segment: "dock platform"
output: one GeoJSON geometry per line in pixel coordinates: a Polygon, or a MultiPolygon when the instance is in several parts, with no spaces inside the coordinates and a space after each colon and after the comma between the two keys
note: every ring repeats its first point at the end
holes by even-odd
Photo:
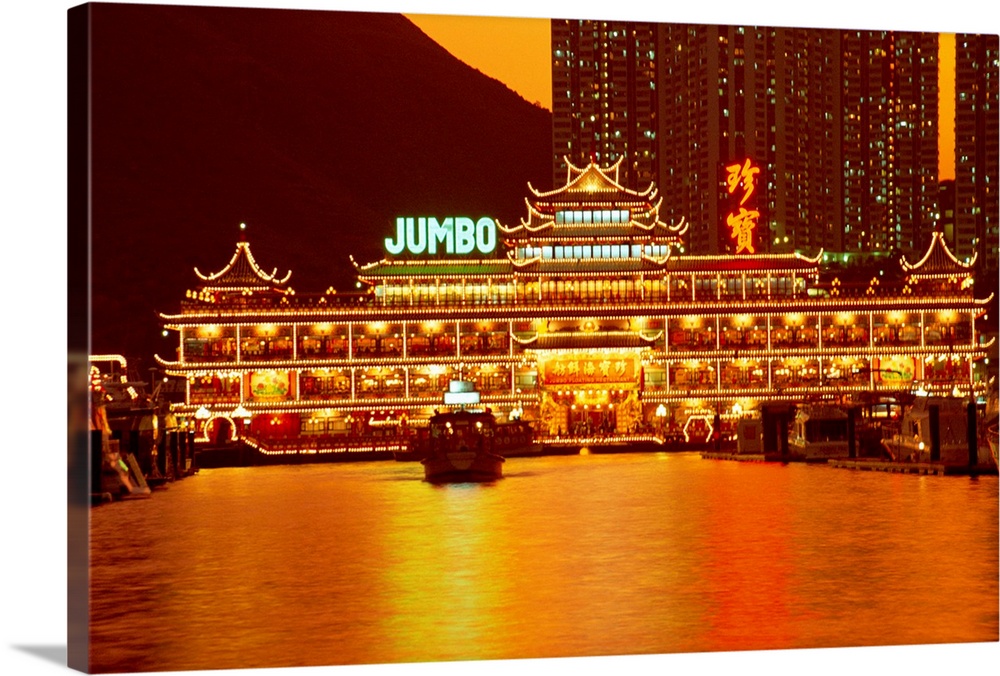
{"type": "Polygon", "coordinates": [[[982,475],[998,475],[996,466],[978,465],[951,465],[940,463],[918,462],[894,462],[882,460],[862,459],[831,459],[828,464],[833,467],[861,470],[931,475],[977,476],[982,475]]]}
{"type": "Polygon", "coordinates": [[[757,453],[745,453],[718,451],[710,451],[701,453],[702,459],[731,460],[745,462],[795,463],[826,464],[827,458],[813,458],[794,453],[784,454],[779,452],[757,453]]]}
{"type": "Polygon", "coordinates": [[[744,462],[765,462],[770,460],[763,454],[740,453],[730,452],[723,452],[711,451],[701,453],[702,459],[719,460],[728,460],[744,462]]]}

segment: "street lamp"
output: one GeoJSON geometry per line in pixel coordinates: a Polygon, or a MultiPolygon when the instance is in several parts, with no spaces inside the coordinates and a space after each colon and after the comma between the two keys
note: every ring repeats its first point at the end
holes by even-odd
{"type": "Polygon", "coordinates": [[[203,432],[207,435],[207,430],[204,430],[204,426],[207,420],[211,417],[211,413],[206,406],[203,405],[198,408],[194,414],[195,421],[193,424],[196,432],[203,432]]]}
{"type": "Polygon", "coordinates": [[[247,425],[247,422],[253,415],[246,409],[242,403],[232,412],[232,417],[237,423],[237,430],[238,434],[242,433],[247,425]]]}
{"type": "Polygon", "coordinates": [[[661,437],[664,433],[665,427],[665,420],[667,413],[665,405],[661,403],[658,406],[655,412],[655,416],[657,417],[658,421],[658,426],[660,431],[661,437]]]}

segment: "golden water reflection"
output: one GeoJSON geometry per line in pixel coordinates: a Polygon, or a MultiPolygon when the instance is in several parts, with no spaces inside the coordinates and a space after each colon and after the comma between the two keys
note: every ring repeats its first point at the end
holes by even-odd
{"type": "Polygon", "coordinates": [[[394,462],[206,470],[144,500],[102,506],[92,511],[92,670],[157,671],[311,665],[985,641],[998,640],[997,480],[855,472],[814,466],[707,461],[694,454],[599,455],[508,459],[505,478],[492,484],[434,486],[423,482],[420,465],[394,462]]]}

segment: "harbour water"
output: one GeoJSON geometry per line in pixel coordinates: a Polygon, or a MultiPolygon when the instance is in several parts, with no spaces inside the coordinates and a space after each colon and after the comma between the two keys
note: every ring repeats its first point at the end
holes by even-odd
{"type": "Polygon", "coordinates": [[[998,641],[998,477],[942,477],[856,471],[812,465],[713,461],[692,453],[508,458],[503,479],[492,484],[429,485],[418,463],[375,462],[203,470],[143,500],[106,504],[92,510],[91,670],[95,671],[154,671],[717,651],[998,641]]]}

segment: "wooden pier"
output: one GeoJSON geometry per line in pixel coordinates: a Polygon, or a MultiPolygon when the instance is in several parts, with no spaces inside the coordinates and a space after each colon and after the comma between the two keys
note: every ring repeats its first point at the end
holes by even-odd
{"type": "Polygon", "coordinates": [[[983,475],[997,475],[997,470],[996,466],[982,465],[950,465],[941,463],[921,462],[895,462],[882,460],[864,459],[830,459],[827,464],[834,467],[859,470],[893,472],[913,474],[936,475],[976,476],[983,475]]]}
{"type": "Polygon", "coordinates": [[[723,460],[745,462],[776,462],[780,463],[803,462],[814,464],[825,464],[831,467],[860,470],[943,476],[965,476],[998,475],[997,466],[982,463],[974,466],[926,462],[899,462],[870,458],[865,459],[835,458],[831,459],[815,458],[804,458],[800,456],[775,453],[767,453],[701,452],[701,458],[712,460],[723,460]]]}
{"type": "Polygon", "coordinates": [[[704,459],[717,460],[728,460],[744,462],[766,462],[770,460],[763,454],[727,452],[712,452],[702,452],[700,456],[704,459]]]}
{"type": "Polygon", "coordinates": [[[702,459],[727,460],[746,462],[800,463],[823,464],[827,462],[827,458],[810,458],[801,454],[773,452],[763,453],[747,453],[716,451],[710,451],[701,453],[702,459]]]}

